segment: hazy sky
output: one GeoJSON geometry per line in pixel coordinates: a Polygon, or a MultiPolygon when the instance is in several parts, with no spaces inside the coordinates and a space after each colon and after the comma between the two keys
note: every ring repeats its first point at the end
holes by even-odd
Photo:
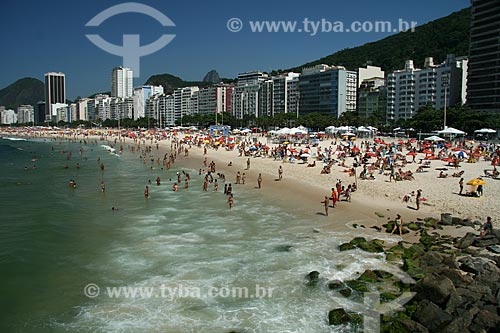
{"type": "MultiPolygon", "coordinates": [[[[469,6],[469,0],[428,0],[412,1],[390,0],[379,1],[367,0],[337,1],[328,0],[288,1],[259,0],[245,1],[232,0],[192,1],[149,0],[136,2],[155,8],[176,23],[174,27],[165,27],[153,18],[139,13],[124,13],[109,18],[97,27],[89,27],[85,24],[101,11],[126,1],[105,1],[89,0],[85,1],[59,0],[33,1],[2,0],[0,15],[0,31],[2,46],[0,57],[0,89],[23,77],[33,77],[43,80],[44,72],[59,71],[66,73],[67,95],[71,100],[79,95],[87,96],[95,92],[110,90],[110,72],[113,67],[122,65],[122,58],[103,51],[88,40],[85,34],[97,34],[112,44],[122,45],[124,34],[140,34],[140,45],[152,43],[164,34],[175,34],[173,41],[157,52],[140,58],[141,77],[134,79],[134,86],[141,85],[153,74],[169,73],[187,80],[201,80],[209,70],[216,69],[222,77],[235,78],[238,73],[253,70],[265,70],[294,67],[322,57],[344,48],[352,47],[383,38],[393,33],[361,32],[321,32],[322,25],[313,37],[315,23],[323,19],[331,22],[342,21],[346,29],[355,21],[391,21],[397,28],[398,20],[415,21],[420,25],[469,6]],[[296,30],[301,28],[303,32],[251,32],[250,22],[260,20],[297,21],[296,30]],[[243,24],[240,32],[229,32],[227,21],[232,18],[239,18],[243,24]],[[309,21],[307,28],[303,24],[304,18],[309,21]]],[[[238,28],[238,24],[233,22],[232,28],[238,28]]]]}

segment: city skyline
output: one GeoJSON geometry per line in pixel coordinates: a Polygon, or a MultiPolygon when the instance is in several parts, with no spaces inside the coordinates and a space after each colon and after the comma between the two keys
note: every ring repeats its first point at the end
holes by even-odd
{"type": "Polygon", "coordinates": [[[0,14],[4,41],[10,48],[1,55],[0,80],[0,89],[23,77],[43,78],[44,73],[52,71],[65,72],[67,79],[67,97],[72,100],[78,96],[87,96],[97,92],[109,91],[109,69],[122,65],[121,58],[102,51],[85,38],[86,33],[99,33],[111,43],[119,44],[123,33],[140,33],[143,38],[142,44],[151,43],[164,32],[177,34],[173,42],[157,53],[141,58],[141,76],[134,80],[136,86],[142,85],[151,75],[165,73],[176,75],[185,80],[198,81],[211,69],[216,69],[222,77],[235,78],[239,73],[255,70],[267,71],[298,66],[348,47],[353,47],[384,38],[393,33],[324,33],[316,35],[293,33],[254,33],[244,29],[238,33],[230,32],[226,24],[231,17],[239,17],[244,22],[251,20],[294,20],[326,18],[348,22],[356,20],[387,20],[394,21],[401,18],[423,24],[469,6],[469,0],[461,0],[424,4],[417,4],[408,12],[408,6],[392,1],[377,5],[365,0],[340,6],[322,1],[312,1],[306,10],[289,1],[285,11],[282,4],[266,3],[265,13],[258,4],[237,9],[226,0],[213,4],[200,3],[195,5],[199,10],[193,11],[193,6],[177,3],[145,1],[141,2],[157,9],[172,19],[176,26],[163,29],[158,23],[144,15],[127,13],[110,19],[100,27],[85,27],[85,23],[102,10],[122,2],[112,1],[103,5],[96,2],[59,6],[60,1],[53,1],[48,4],[33,4],[28,10],[24,6],[8,0],[4,5],[4,15],[0,14]],[[21,18],[27,23],[19,26],[16,35],[5,32],[21,18]],[[366,9],[361,12],[355,11],[360,5],[366,9]],[[41,20],[48,13],[52,20],[41,20]],[[297,42],[304,46],[296,49],[297,42]]]}

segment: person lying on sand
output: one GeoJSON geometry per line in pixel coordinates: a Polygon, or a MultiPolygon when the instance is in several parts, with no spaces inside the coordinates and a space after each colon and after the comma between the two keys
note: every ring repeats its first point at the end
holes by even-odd
{"type": "Polygon", "coordinates": [[[448,174],[445,174],[444,171],[440,171],[440,175],[439,173],[438,178],[447,178],[448,176],[448,174]]]}

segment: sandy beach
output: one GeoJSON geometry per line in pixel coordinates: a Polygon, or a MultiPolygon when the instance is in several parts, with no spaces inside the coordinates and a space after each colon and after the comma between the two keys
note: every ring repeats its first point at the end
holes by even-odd
{"type": "MultiPolygon", "coordinates": [[[[423,173],[415,173],[416,169],[422,165],[417,162],[427,156],[418,152],[414,164],[411,156],[406,156],[408,164],[401,169],[413,171],[414,180],[389,181],[388,170],[381,174],[374,173],[375,180],[362,180],[358,178],[363,167],[356,168],[357,179],[346,171],[354,164],[354,157],[345,158],[343,167],[333,163],[330,174],[321,174],[324,162],[316,161],[315,167],[309,167],[319,147],[323,152],[328,148],[335,150],[340,141],[331,139],[320,141],[318,147],[310,147],[303,144],[292,148],[298,150],[309,148],[313,156],[305,163],[299,160],[293,163],[268,157],[240,156],[237,149],[230,150],[223,147],[216,149],[212,146],[206,145],[184,145],[183,149],[189,147],[189,156],[179,153],[177,159],[178,163],[195,170],[208,168],[203,166],[203,160],[216,163],[216,172],[226,175],[226,183],[232,183],[236,190],[240,189],[260,191],[263,199],[304,214],[312,219],[323,219],[327,230],[345,230],[355,224],[363,225],[368,227],[385,223],[397,214],[401,214],[405,222],[414,221],[419,218],[431,217],[440,218],[441,213],[447,213],[474,221],[483,221],[486,216],[491,216],[495,227],[499,227],[500,207],[495,203],[500,193],[500,181],[485,177],[484,195],[478,198],[462,196],[458,195],[460,178],[450,176],[455,172],[463,171],[464,183],[471,179],[484,175],[484,169],[493,169],[490,161],[486,161],[482,158],[476,163],[461,162],[458,169],[440,160],[430,160],[423,173]],[[357,183],[357,190],[353,193],[351,202],[339,201],[336,208],[330,208],[328,217],[324,216],[324,209],[321,202],[325,196],[329,196],[337,180],[341,180],[343,185],[357,183]],[[415,210],[415,196],[408,202],[403,202],[403,197],[408,193],[422,189],[423,200],[419,211],[415,210]],[[235,185],[237,171],[246,175],[246,185],[235,185]],[[262,189],[257,189],[257,178],[259,173],[263,174],[262,189]],[[448,174],[448,178],[437,178],[442,168],[448,174]],[[281,165],[283,172],[283,179],[278,181],[278,170],[281,165]],[[247,169],[247,160],[250,160],[250,169],[247,169]]],[[[171,153],[172,138],[183,139],[184,133],[178,133],[175,137],[158,140],[139,140],[143,146],[159,147],[151,151],[157,159],[171,153]]],[[[250,144],[258,142],[273,148],[277,146],[270,143],[266,137],[251,135],[243,138],[250,144]]],[[[136,144],[133,139],[121,137],[122,145],[130,146],[136,144]]],[[[29,136],[24,131],[4,132],[3,135],[29,136]]],[[[104,140],[113,145],[118,136],[106,136],[104,140]]],[[[82,135],[70,134],[65,138],[83,139],[82,135]]],[[[101,140],[102,136],[87,136],[89,140],[101,140]]],[[[362,140],[353,141],[354,146],[360,147],[362,140]]],[[[386,140],[387,144],[394,142],[394,138],[386,140]]],[[[470,186],[464,185],[464,193],[470,186]]],[[[368,163],[373,163],[376,158],[372,158],[368,163]]],[[[403,156],[408,151],[403,150],[403,156]]]]}

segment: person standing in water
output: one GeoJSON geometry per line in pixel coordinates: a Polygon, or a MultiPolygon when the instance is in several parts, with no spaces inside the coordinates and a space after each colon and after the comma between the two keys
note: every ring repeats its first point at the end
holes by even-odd
{"type": "Polygon", "coordinates": [[[234,202],[234,197],[232,193],[231,193],[228,198],[228,200],[229,208],[232,209],[234,202]]]}
{"type": "Polygon", "coordinates": [[[100,184],[101,190],[101,192],[105,192],[105,185],[104,181],[101,181],[101,186],[100,184]]]}
{"type": "Polygon", "coordinates": [[[149,187],[147,184],[144,191],[144,195],[146,199],[149,198],[149,187]]]}
{"type": "Polygon", "coordinates": [[[323,201],[320,202],[323,204],[324,204],[325,216],[328,216],[328,211],[329,201],[330,201],[328,197],[329,196],[325,196],[323,201]]]}

